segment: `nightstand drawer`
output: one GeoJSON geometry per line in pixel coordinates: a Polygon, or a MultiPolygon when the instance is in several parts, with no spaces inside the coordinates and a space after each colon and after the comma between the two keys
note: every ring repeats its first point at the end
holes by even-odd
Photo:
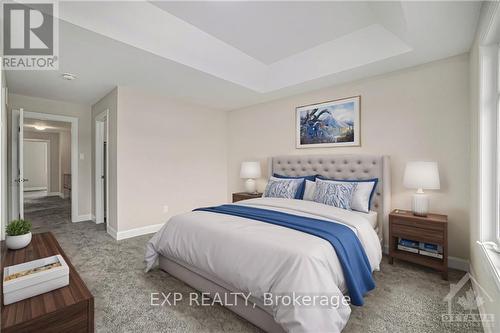
{"type": "Polygon", "coordinates": [[[396,224],[401,225],[408,226],[412,228],[420,228],[434,230],[437,232],[442,232],[444,229],[444,225],[428,223],[429,222],[415,220],[405,219],[396,218],[392,218],[391,221],[396,224]]]}
{"type": "Polygon", "coordinates": [[[392,235],[399,237],[406,238],[417,241],[425,241],[425,242],[442,244],[444,240],[444,233],[440,230],[433,229],[429,228],[423,228],[393,223],[391,226],[392,235]]]}

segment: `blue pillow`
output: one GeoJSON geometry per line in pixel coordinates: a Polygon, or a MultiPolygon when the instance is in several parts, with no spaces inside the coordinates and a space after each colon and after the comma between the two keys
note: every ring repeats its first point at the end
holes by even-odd
{"type": "MultiPolygon", "coordinates": [[[[371,203],[373,195],[375,192],[376,187],[378,182],[378,178],[368,179],[353,180],[349,179],[336,179],[334,178],[332,179],[321,176],[317,176],[318,179],[336,181],[340,182],[355,183],[365,183],[369,182],[373,183],[369,197],[367,205],[369,211],[371,208],[371,203]]],[[[361,209],[353,208],[355,210],[362,211],[367,213],[366,208],[366,204],[364,204],[365,209],[361,209]]],[[[362,195],[362,193],[357,193],[357,191],[362,189],[359,187],[358,188],[355,192],[354,196],[359,195],[357,194],[362,195]]],[[[357,201],[359,200],[355,200],[353,201],[357,201]]]]}
{"type": "Polygon", "coordinates": [[[294,199],[298,190],[299,186],[304,182],[302,179],[286,179],[271,177],[268,183],[264,192],[263,197],[280,198],[290,199],[294,199]]]}
{"type": "Polygon", "coordinates": [[[303,197],[305,189],[305,180],[315,181],[316,179],[316,175],[306,176],[301,176],[297,177],[287,176],[280,175],[275,173],[274,175],[273,173],[273,177],[277,178],[288,179],[303,179],[303,180],[298,189],[295,196],[295,199],[303,199],[303,197]]]}

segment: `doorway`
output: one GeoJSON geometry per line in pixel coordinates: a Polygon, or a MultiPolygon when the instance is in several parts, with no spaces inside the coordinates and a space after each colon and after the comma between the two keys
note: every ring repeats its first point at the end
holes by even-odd
{"type": "Polygon", "coordinates": [[[107,223],[107,217],[109,216],[108,209],[109,196],[108,191],[108,164],[109,160],[108,147],[108,134],[109,130],[108,125],[108,121],[109,111],[107,110],[98,115],[95,119],[95,179],[95,223],[107,223]]]}
{"type": "Polygon", "coordinates": [[[24,189],[24,211],[25,219],[31,221],[34,231],[41,231],[52,230],[57,225],[70,222],[71,216],[71,209],[70,192],[65,191],[63,184],[65,174],[71,174],[71,123],[58,121],[36,119],[25,116],[23,121],[24,133],[23,147],[24,189]],[[42,159],[42,151],[45,155],[42,159]],[[41,144],[45,145],[43,149],[41,144]]]}
{"type": "Polygon", "coordinates": [[[12,144],[11,151],[11,219],[22,219],[27,218],[34,220],[47,215],[50,211],[67,221],[78,222],[78,122],[78,118],[25,111],[22,108],[18,110],[12,110],[11,139],[12,144]],[[46,146],[45,150],[39,144],[43,142],[46,146]],[[45,151],[45,158],[42,158],[41,151],[45,151]],[[67,183],[71,184],[68,188],[67,183]]]}

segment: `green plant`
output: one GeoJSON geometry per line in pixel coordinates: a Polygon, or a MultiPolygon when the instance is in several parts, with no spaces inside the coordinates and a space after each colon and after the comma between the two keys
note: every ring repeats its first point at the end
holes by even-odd
{"type": "Polygon", "coordinates": [[[17,236],[26,234],[30,232],[32,226],[30,222],[26,220],[13,220],[7,225],[6,230],[6,234],[9,236],[17,236]]]}

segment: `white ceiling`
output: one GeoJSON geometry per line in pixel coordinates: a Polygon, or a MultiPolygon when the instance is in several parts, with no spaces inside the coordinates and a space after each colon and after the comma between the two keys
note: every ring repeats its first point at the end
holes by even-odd
{"type": "Polygon", "coordinates": [[[180,2],[62,2],[60,6],[60,72],[44,71],[13,71],[6,73],[10,92],[87,104],[94,103],[116,86],[131,86],[216,109],[236,109],[244,106],[407,67],[467,52],[472,44],[481,4],[476,2],[180,2]],[[69,82],[60,78],[61,72],[71,72],[78,76],[77,80],[69,82]]]}
{"type": "Polygon", "coordinates": [[[278,2],[175,2],[154,2],[155,5],[249,55],[265,64],[270,64],[284,58],[366,27],[377,22],[375,14],[371,9],[370,3],[362,2],[293,2],[285,4],[278,2]]]}

